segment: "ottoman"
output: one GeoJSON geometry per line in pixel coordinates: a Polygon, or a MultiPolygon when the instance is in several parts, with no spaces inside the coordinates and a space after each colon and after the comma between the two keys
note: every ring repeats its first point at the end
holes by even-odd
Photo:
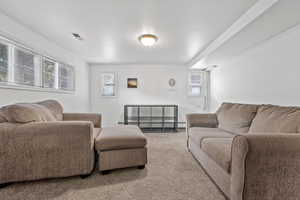
{"type": "Polygon", "coordinates": [[[137,126],[129,125],[123,125],[121,126],[111,127],[107,128],[103,128],[100,134],[96,137],[95,142],[95,148],[97,152],[98,158],[99,170],[104,174],[108,173],[110,170],[123,168],[130,167],[137,167],[143,169],[147,161],[147,147],[146,149],[147,140],[145,136],[137,126]]]}

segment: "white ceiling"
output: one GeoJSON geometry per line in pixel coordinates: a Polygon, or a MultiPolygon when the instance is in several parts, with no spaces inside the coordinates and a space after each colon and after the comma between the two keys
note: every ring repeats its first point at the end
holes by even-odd
{"type": "Polygon", "coordinates": [[[206,57],[205,61],[207,65],[215,65],[222,66],[223,63],[229,62],[237,58],[250,51],[256,47],[268,41],[290,29],[300,24],[300,0],[280,0],[258,18],[248,25],[242,30],[215,51],[206,57]]]}
{"type": "Polygon", "coordinates": [[[35,0],[28,0],[24,1],[16,0],[0,0],[0,10],[7,15],[15,19],[24,25],[45,36],[50,40],[69,50],[73,51],[90,63],[100,63],[123,64],[133,63],[136,64],[183,64],[188,62],[222,33],[246,11],[258,1],[256,0],[108,0],[53,0],[49,1],[35,0]],[[137,38],[140,34],[150,33],[155,34],[159,37],[159,41],[155,47],[149,48],[144,47],[139,44],[137,38]],[[74,32],[79,33],[84,39],[84,41],[77,41],[72,38],[71,33],[74,32]]]}

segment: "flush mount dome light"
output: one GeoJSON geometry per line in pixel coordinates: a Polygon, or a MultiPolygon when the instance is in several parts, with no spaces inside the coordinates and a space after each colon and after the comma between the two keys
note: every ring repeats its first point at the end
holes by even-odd
{"type": "Polygon", "coordinates": [[[142,35],[138,38],[139,40],[142,44],[143,45],[148,47],[152,46],[157,42],[158,38],[157,36],[150,34],[146,34],[142,35]]]}

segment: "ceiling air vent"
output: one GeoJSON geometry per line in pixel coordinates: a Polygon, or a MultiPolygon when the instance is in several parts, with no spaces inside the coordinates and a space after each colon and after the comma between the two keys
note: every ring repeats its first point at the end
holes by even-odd
{"type": "Polygon", "coordinates": [[[84,39],[77,33],[72,33],[72,36],[76,39],[82,41],[84,39]]]}

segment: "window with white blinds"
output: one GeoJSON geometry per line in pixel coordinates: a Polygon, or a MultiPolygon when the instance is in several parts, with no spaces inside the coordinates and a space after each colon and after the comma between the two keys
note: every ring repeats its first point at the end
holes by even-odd
{"type": "Polygon", "coordinates": [[[23,89],[33,89],[57,91],[64,91],[71,92],[75,90],[75,72],[73,67],[69,65],[60,62],[55,59],[44,56],[40,54],[33,51],[29,48],[16,42],[0,36],[0,87],[5,87],[23,89]]]}
{"type": "Polygon", "coordinates": [[[188,96],[191,97],[190,101],[195,105],[202,108],[203,111],[207,111],[209,108],[209,79],[210,73],[206,71],[190,71],[188,74],[188,96]]]}
{"type": "Polygon", "coordinates": [[[22,85],[36,86],[40,86],[39,85],[34,83],[36,78],[35,73],[36,73],[36,69],[38,66],[39,58],[35,54],[25,50],[18,48],[14,48],[14,83],[22,85]]]}
{"type": "Polygon", "coordinates": [[[74,71],[72,67],[62,64],[60,64],[59,67],[59,76],[58,74],[59,80],[59,89],[72,91],[73,89],[74,91],[74,71]]]}
{"type": "Polygon", "coordinates": [[[115,73],[102,73],[101,78],[102,82],[101,89],[102,96],[107,97],[116,97],[116,77],[115,73]]]}
{"type": "Polygon", "coordinates": [[[8,80],[8,54],[9,56],[8,50],[8,46],[4,44],[1,44],[0,42],[0,82],[7,82],[8,80]]]}
{"type": "Polygon", "coordinates": [[[188,96],[192,96],[197,97],[201,96],[202,84],[202,72],[190,72],[188,78],[188,96]]]}
{"type": "Polygon", "coordinates": [[[44,58],[43,61],[43,87],[48,88],[58,88],[57,81],[57,70],[58,72],[57,66],[58,66],[56,62],[46,58],[44,58]]]}

